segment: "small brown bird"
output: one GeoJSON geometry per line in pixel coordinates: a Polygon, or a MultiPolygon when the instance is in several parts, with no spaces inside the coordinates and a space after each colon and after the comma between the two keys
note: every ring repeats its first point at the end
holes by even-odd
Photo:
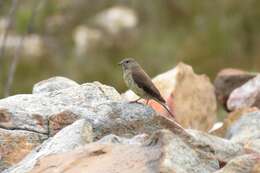
{"type": "Polygon", "coordinates": [[[164,99],[161,95],[159,91],[153,83],[151,79],[142,68],[134,59],[130,58],[127,58],[122,60],[122,61],[118,64],[122,66],[123,72],[123,77],[125,82],[129,89],[130,89],[137,94],[140,98],[132,102],[137,102],[142,98],[146,99],[147,100],[146,104],[148,104],[149,100],[152,99],[154,100],[163,106],[172,117],[175,117],[171,111],[168,108],[164,99]]]}

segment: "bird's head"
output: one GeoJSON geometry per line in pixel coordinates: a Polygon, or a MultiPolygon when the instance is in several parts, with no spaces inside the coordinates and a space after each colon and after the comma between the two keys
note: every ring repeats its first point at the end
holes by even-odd
{"type": "Polygon", "coordinates": [[[121,65],[124,71],[125,70],[131,70],[131,69],[139,67],[139,64],[132,58],[127,58],[123,59],[122,61],[120,61],[119,65],[121,65]]]}

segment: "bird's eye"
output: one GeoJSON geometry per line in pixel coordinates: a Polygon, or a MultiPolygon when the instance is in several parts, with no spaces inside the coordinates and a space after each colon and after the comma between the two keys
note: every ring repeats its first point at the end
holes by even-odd
{"type": "Polygon", "coordinates": [[[129,61],[126,61],[126,63],[129,63],[129,61]]]}

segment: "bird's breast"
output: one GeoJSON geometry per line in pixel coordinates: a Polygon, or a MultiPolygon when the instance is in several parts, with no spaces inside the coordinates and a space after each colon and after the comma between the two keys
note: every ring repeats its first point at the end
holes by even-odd
{"type": "Polygon", "coordinates": [[[124,74],[124,80],[129,89],[136,93],[137,95],[141,97],[145,97],[146,95],[143,89],[138,86],[133,79],[131,72],[127,72],[125,73],[124,74]]]}

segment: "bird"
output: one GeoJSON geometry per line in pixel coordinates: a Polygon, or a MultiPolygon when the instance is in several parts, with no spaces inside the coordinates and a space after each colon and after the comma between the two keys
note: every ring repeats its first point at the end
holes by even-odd
{"type": "Polygon", "coordinates": [[[164,107],[170,115],[175,119],[175,115],[171,112],[167,106],[165,99],[162,96],[157,88],[152,81],[150,77],[143,69],[138,63],[137,61],[132,58],[126,58],[121,61],[117,64],[121,65],[123,73],[123,77],[124,81],[129,89],[139,96],[140,97],[136,100],[130,102],[133,103],[138,103],[138,102],[141,98],[146,99],[146,104],[148,104],[150,99],[154,100],[164,107]]]}

